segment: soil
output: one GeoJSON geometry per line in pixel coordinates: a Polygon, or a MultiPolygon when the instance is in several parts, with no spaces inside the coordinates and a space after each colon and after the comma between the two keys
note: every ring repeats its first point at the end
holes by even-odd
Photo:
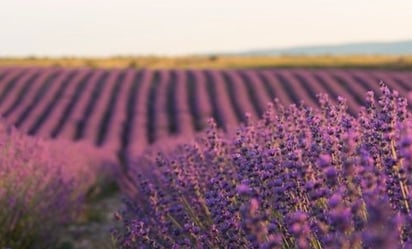
{"type": "Polygon", "coordinates": [[[123,206],[121,199],[121,194],[118,192],[107,197],[101,198],[91,201],[87,205],[84,213],[80,219],[77,222],[67,226],[62,237],[60,249],[111,249],[115,248],[110,231],[113,228],[122,224],[114,219],[114,212],[121,210],[123,206]]]}

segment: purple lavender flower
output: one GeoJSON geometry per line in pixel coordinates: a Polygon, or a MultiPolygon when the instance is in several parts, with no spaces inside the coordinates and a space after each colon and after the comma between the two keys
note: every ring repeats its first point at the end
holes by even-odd
{"type": "Polygon", "coordinates": [[[320,109],[313,109],[302,105],[285,107],[276,102],[270,105],[260,121],[254,122],[247,117],[247,122],[230,135],[220,133],[211,119],[204,138],[163,154],[160,161],[161,167],[156,167],[156,161],[143,157],[137,159],[129,168],[133,169],[131,186],[137,186],[135,191],[127,190],[129,205],[121,217],[125,229],[117,231],[116,238],[120,248],[346,248],[408,248],[412,242],[411,218],[412,168],[411,157],[412,118],[406,107],[406,100],[381,82],[380,87],[382,93],[377,101],[373,92],[366,93],[366,105],[356,117],[347,113],[346,99],[339,98],[336,105],[324,94],[319,95],[320,109]],[[144,176],[140,168],[150,168],[153,172],[144,176]]]}
{"type": "Polygon", "coordinates": [[[43,141],[24,136],[13,128],[3,129],[5,125],[2,121],[0,126],[3,131],[0,136],[0,248],[49,248],[56,246],[62,227],[76,218],[83,206],[84,197],[87,191],[96,180],[96,171],[103,168],[97,168],[97,157],[91,156],[94,152],[91,148],[85,147],[76,148],[64,142],[58,143],[43,141]],[[87,148],[89,153],[86,158],[79,151],[85,151],[87,148]]]}

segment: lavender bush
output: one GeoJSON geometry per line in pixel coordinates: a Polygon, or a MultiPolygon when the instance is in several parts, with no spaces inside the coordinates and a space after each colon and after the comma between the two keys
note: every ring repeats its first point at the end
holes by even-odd
{"type": "Polygon", "coordinates": [[[81,210],[85,193],[94,182],[96,178],[96,160],[90,154],[86,155],[83,147],[79,148],[64,142],[53,143],[39,140],[25,136],[2,122],[0,126],[0,242],[0,248],[22,249],[27,248],[51,248],[56,245],[59,233],[63,225],[72,220],[81,210]]]}
{"type": "Polygon", "coordinates": [[[320,109],[312,109],[302,105],[285,107],[276,102],[270,104],[262,119],[257,122],[249,120],[230,137],[220,135],[214,122],[210,121],[205,138],[198,142],[179,146],[171,152],[161,153],[153,159],[148,155],[130,164],[130,172],[123,187],[127,195],[125,210],[115,215],[123,224],[123,229],[114,231],[112,236],[120,248],[412,248],[411,188],[412,184],[412,119],[407,110],[407,100],[381,82],[380,87],[382,95],[377,100],[372,92],[367,92],[366,105],[356,118],[348,115],[346,100],[340,97],[335,105],[324,94],[318,95],[320,109]]]}

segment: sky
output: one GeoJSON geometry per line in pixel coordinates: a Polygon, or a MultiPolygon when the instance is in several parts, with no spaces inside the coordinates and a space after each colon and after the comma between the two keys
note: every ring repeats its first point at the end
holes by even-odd
{"type": "Polygon", "coordinates": [[[273,0],[0,0],[0,56],[102,56],[125,55],[184,55],[204,53],[246,51],[256,49],[279,48],[307,45],[338,44],[352,42],[377,41],[395,41],[412,39],[412,1],[408,0],[273,0]]]}

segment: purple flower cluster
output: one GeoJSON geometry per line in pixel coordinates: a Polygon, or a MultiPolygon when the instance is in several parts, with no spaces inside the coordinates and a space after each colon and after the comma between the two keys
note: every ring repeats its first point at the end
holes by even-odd
{"type": "Polygon", "coordinates": [[[130,171],[123,185],[127,194],[125,210],[115,216],[124,224],[123,229],[114,231],[113,236],[121,248],[377,248],[412,248],[412,116],[407,111],[407,101],[395,91],[391,91],[385,84],[380,83],[381,96],[377,99],[372,91],[367,93],[366,104],[356,118],[348,114],[346,100],[342,98],[332,101],[324,94],[318,94],[320,109],[315,109],[302,105],[285,107],[277,101],[269,105],[261,120],[253,122],[248,115],[245,122],[232,136],[221,135],[211,119],[206,134],[199,141],[176,147],[172,152],[159,153],[156,158],[142,157],[129,165],[130,171]]]}
{"type": "Polygon", "coordinates": [[[90,186],[95,180],[96,176],[92,164],[96,163],[95,158],[91,157],[92,152],[86,156],[78,151],[86,148],[79,145],[79,149],[65,142],[49,142],[28,137],[18,132],[13,128],[6,125],[2,122],[0,126],[0,248],[51,248],[56,245],[62,226],[73,219],[81,210],[85,193],[90,186]]]}

